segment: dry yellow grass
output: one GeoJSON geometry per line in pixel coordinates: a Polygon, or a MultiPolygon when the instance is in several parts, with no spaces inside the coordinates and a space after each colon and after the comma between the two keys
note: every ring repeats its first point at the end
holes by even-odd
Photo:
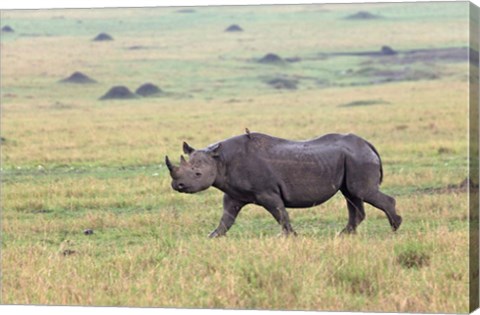
{"type": "Polygon", "coordinates": [[[319,242],[317,238],[301,236],[295,239],[281,239],[273,237],[249,239],[224,239],[213,242],[204,239],[192,238],[168,242],[164,238],[121,248],[106,245],[100,252],[94,242],[83,242],[75,247],[76,253],[66,257],[40,243],[7,251],[4,260],[11,262],[5,266],[6,284],[10,283],[8,275],[15,273],[16,289],[3,292],[7,301],[41,304],[150,306],[177,307],[209,307],[222,308],[328,310],[400,312],[420,312],[427,309],[431,312],[465,312],[465,306],[452,300],[451,296],[466,296],[468,291],[466,275],[468,266],[465,258],[467,247],[463,240],[467,237],[467,233],[440,230],[434,233],[416,233],[415,239],[429,246],[427,267],[406,269],[402,268],[395,253],[395,244],[402,242],[413,242],[412,236],[392,236],[382,239],[360,236],[353,238],[330,238],[319,242]],[[33,275],[28,271],[33,268],[37,271],[33,275]],[[29,255],[29,260],[19,259],[29,255]]]}
{"type": "Polygon", "coordinates": [[[17,104],[5,105],[2,127],[3,133],[16,141],[4,151],[3,160],[9,165],[37,165],[43,163],[98,163],[106,165],[162,163],[164,151],[172,154],[178,152],[182,141],[189,140],[195,146],[205,146],[216,141],[241,133],[245,128],[291,139],[308,139],[329,132],[355,132],[374,142],[386,157],[405,158],[400,152],[413,151],[418,154],[427,149],[431,153],[444,146],[458,153],[465,153],[467,149],[466,133],[467,101],[467,90],[464,82],[437,81],[421,83],[402,83],[381,87],[373,86],[350,89],[347,94],[344,89],[334,89],[319,91],[304,91],[295,94],[283,93],[255,97],[253,101],[243,100],[229,105],[227,98],[208,101],[160,99],[138,100],[131,104],[114,104],[96,105],[85,108],[75,106],[62,110],[55,109],[55,104],[38,107],[34,106],[27,111],[17,104]],[[366,108],[340,108],[336,106],[356,100],[375,98],[389,101],[391,105],[366,108]],[[408,142],[415,135],[416,143],[408,142]]]}

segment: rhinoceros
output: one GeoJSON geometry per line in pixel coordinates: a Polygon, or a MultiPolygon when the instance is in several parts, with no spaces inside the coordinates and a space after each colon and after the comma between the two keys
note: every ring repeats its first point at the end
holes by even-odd
{"type": "Polygon", "coordinates": [[[383,172],[381,159],[375,147],[367,141],[354,134],[328,134],[308,141],[291,141],[260,133],[250,133],[247,128],[246,134],[233,137],[213,144],[203,149],[194,149],[184,141],[183,150],[189,157],[188,162],[182,154],[179,166],[174,166],[166,155],[165,161],[172,179],[171,188],[182,193],[195,193],[213,186],[223,192],[223,214],[217,228],[210,233],[209,237],[224,236],[233,224],[242,207],[248,204],[256,204],[265,208],[281,226],[284,235],[297,235],[291,225],[286,208],[307,208],[322,204],[340,191],[345,198],[348,210],[348,223],[341,233],[354,233],[357,227],[365,218],[364,201],[385,213],[393,231],[400,227],[402,219],[396,212],[394,198],[381,192],[379,188],[383,177],[383,172]]]}

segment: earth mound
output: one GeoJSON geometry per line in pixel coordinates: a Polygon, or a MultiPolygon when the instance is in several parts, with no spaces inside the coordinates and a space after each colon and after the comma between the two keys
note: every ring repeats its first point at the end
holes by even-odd
{"type": "Polygon", "coordinates": [[[123,86],[113,86],[107,93],[101,97],[100,96],[100,100],[119,99],[133,99],[137,97],[135,94],[130,91],[127,87],[123,86]]]}
{"type": "Polygon", "coordinates": [[[347,103],[338,105],[338,107],[355,107],[360,106],[379,105],[386,105],[390,104],[389,102],[382,100],[357,100],[359,101],[354,101],[347,103]]]}
{"type": "Polygon", "coordinates": [[[113,37],[106,33],[101,33],[97,35],[93,40],[94,41],[109,41],[113,40],[113,37]]]}
{"type": "Polygon", "coordinates": [[[243,29],[239,26],[235,24],[230,25],[227,29],[226,27],[225,32],[243,32],[243,29]]]}
{"type": "Polygon", "coordinates": [[[455,193],[464,193],[468,191],[468,190],[473,191],[478,191],[479,185],[473,181],[469,178],[465,178],[464,180],[457,184],[450,184],[445,187],[429,188],[418,189],[417,191],[421,193],[438,193],[442,194],[455,193]]]}
{"type": "Polygon", "coordinates": [[[384,55],[395,55],[398,53],[390,47],[388,46],[382,46],[381,49],[381,53],[384,55]]]}
{"type": "Polygon", "coordinates": [[[421,49],[406,51],[403,58],[397,61],[403,64],[408,64],[418,62],[464,62],[469,61],[469,54],[471,59],[470,62],[477,60],[479,59],[474,57],[479,55],[475,50],[469,51],[469,48],[465,47],[452,47],[448,48],[421,49]]]}
{"type": "Polygon", "coordinates": [[[72,75],[67,78],[61,80],[60,82],[63,83],[68,83],[83,84],[87,84],[96,83],[97,82],[86,75],[80,72],[74,72],[72,75]]]}
{"type": "Polygon", "coordinates": [[[275,65],[284,64],[284,60],[280,57],[278,55],[271,53],[269,53],[257,61],[260,63],[265,64],[271,64],[275,65]]]}
{"type": "Polygon", "coordinates": [[[162,90],[157,86],[151,83],[146,83],[142,85],[135,91],[135,93],[144,97],[154,96],[159,94],[162,93],[162,90]]]}
{"type": "Polygon", "coordinates": [[[378,57],[391,56],[400,54],[389,46],[385,45],[380,48],[380,50],[374,51],[361,51],[339,52],[335,52],[328,54],[331,56],[350,56],[371,57],[378,57]]]}
{"type": "Polygon", "coordinates": [[[299,57],[286,57],[288,58],[284,58],[284,61],[291,63],[293,63],[302,61],[303,60],[299,57]]]}
{"type": "Polygon", "coordinates": [[[468,187],[473,189],[477,189],[479,188],[478,183],[474,183],[470,178],[465,178],[461,183],[456,186],[456,187],[466,189],[468,187]]]}
{"type": "Polygon", "coordinates": [[[292,90],[296,90],[297,88],[298,81],[296,80],[289,79],[283,78],[276,78],[266,81],[267,85],[268,84],[272,87],[276,89],[283,89],[292,90]]]}
{"type": "Polygon", "coordinates": [[[360,11],[356,13],[348,16],[347,15],[346,19],[353,20],[366,20],[377,19],[381,17],[379,16],[366,11],[360,11]]]}
{"type": "Polygon", "coordinates": [[[179,13],[193,13],[197,12],[193,9],[188,9],[189,8],[185,9],[180,9],[175,12],[179,13]]]}
{"type": "Polygon", "coordinates": [[[14,32],[13,28],[8,25],[7,25],[3,27],[2,27],[1,31],[4,32],[8,33],[12,33],[14,32]]]}
{"type": "Polygon", "coordinates": [[[141,50],[148,49],[148,47],[147,46],[137,45],[132,45],[134,46],[130,46],[126,49],[131,50],[141,50]]]}

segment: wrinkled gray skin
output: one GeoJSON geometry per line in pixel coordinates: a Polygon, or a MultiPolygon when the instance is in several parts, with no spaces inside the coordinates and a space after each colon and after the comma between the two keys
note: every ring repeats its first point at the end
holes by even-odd
{"type": "Polygon", "coordinates": [[[250,133],[246,134],[230,138],[204,149],[196,150],[184,142],[182,151],[190,157],[188,163],[182,156],[179,167],[173,166],[167,156],[166,163],[172,178],[172,189],[184,193],[195,193],[213,186],[224,192],[223,203],[223,215],[218,226],[209,236],[214,237],[225,235],[232,225],[243,206],[254,203],[263,206],[280,224],[285,235],[296,234],[290,223],[289,216],[285,208],[303,208],[316,206],[328,200],[340,190],[346,200],[349,216],[348,223],[342,232],[352,234],[365,217],[364,201],[385,212],[393,231],[397,230],[402,222],[402,218],[395,211],[395,199],[379,191],[383,175],[381,160],[375,148],[365,140],[353,134],[330,134],[308,141],[290,141],[258,133],[250,133]]]}

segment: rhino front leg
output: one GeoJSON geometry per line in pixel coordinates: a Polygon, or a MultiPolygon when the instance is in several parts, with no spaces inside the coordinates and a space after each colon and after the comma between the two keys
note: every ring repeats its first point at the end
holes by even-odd
{"type": "Polygon", "coordinates": [[[246,203],[236,200],[232,198],[228,195],[224,193],[223,202],[223,214],[219,224],[217,228],[209,234],[209,237],[212,238],[224,236],[233,224],[238,214],[242,208],[246,203]]]}

